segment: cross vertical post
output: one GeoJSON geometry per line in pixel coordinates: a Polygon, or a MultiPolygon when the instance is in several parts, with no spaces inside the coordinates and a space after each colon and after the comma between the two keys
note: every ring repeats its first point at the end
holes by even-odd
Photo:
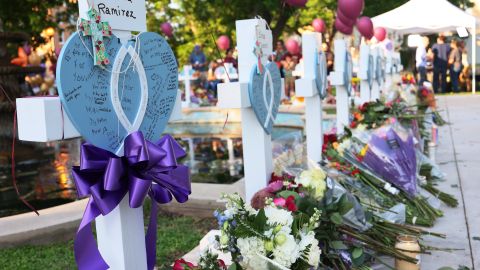
{"type": "Polygon", "coordinates": [[[371,65],[370,61],[372,60],[370,57],[370,46],[366,44],[360,44],[360,54],[359,73],[359,77],[361,81],[360,88],[360,103],[362,104],[371,100],[371,84],[373,81],[371,80],[373,71],[374,70],[370,70],[371,65]]]}
{"type": "Polygon", "coordinates": [[[191,83],[192,75],[191,77],[192,66],[190,65],[185,65],[183,69],[183,74],[180,74],[178,79],[184,81],[185,93],[185,101],[182,102],[182,107],[187,108],[190,106],[191,100],[191,83]]]}
{"type": "Polygon", "coordinates": [[[380,57],[379,53],[379,49],[378,47],[374,47],[371,51],[371,55],[373,59],[374,63],[374,68],[373,75],[374,81],[371,92],[371,101],[374,101],[380,98],[380,91],[381,85],[380,81],[381,79],[379,76],[380,72],[378,62],[378,57],[380,57]]]}
{"type": "Polygon", "coordinates": [[[241,109],[242,127],[243,159],[244,163],[246,200],[248,203],[255,193],[266,186],[273,170],[272,159],[272,149],[271,136],[265,133],[264,129],[259,123],[249,100],[248,85],[250,78],[252,68],[260,63],[264,65],[268,62],[268,57],[272,52],[272,36],[265,21],[261,19],[236,20],[237,50],[238,48],[238,65],[239,81],[235,82],[223,83],[218,85],[218,107],[228,109],[237,108],[241,109]],[[262,54],[260,58],[252,52],[257,45],[261,46],[262,54]],[[257,40],[256,34],[259,29],[264,34],[261,38],[260,43],[256,44],[257,40]]]}
{"type": "Polygon", "coordinates": [[[322,158],[323,132],[322,127],[322,116],[323,112],[322,107],[322,101],[315,82],[315,72],[318,67],[315,59],[319,58],[317,54],[321,51],[322,37],[320,33],[312,32],[307,32],[302,34],[302,48],[304,72],[302,78],[295,81],[295,87],[297,96],[305,98],[305,117],[306,121],[305,126],[307,146],[307,153],[308,159],[314,162],[320,162],[322,158]]]}
{"type": "Polygon", "coordinates": [[[349,94],[347,88],[349,83],[348,80],[351,80],[351,76],[345,76],[345,73],[349,67],[347,67],[347,55],[348,51],[347,44],[346,40],[342,39],[336,39],[334,42],[334,52],[335,56],[334,71],[330,75],[330,79],[331,83],[336,89],[336,109],[337,125],[336,123],[337,134],[343,133],[345,127],[349,127],[349,94]]]}

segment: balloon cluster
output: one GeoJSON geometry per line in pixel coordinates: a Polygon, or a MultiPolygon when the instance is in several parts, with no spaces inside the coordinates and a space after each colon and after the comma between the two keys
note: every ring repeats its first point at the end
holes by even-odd
{"type": "Polygon", "coordinates": [[[352,34],[354,25],[357,29],[366,39],[370,39],[375,36],[375,37],[379,42],[383,41],[386,37],[386,30],[382,27],[376,28],[374,29],[372,21],[370,18],[365,16],[359,17],[362,13],[364,6],[364,0],[338,0],[337,16],[335,22],[335,28],[342,33],[348,35],[352,34]]]}

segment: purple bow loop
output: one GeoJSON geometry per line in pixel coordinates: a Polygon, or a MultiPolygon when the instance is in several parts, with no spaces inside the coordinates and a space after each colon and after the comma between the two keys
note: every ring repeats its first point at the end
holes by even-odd
{"type": "Polygon", "coordinates": [[[76,259],[80,270],[89,269],[107,269],[108,267],[97,248],[93,249],[96,245],[90,226],[91,222],[100,214],[106,215],[118,206],[127,193],[129,194],[129,206],[133,208],[141,207],[147,196],[152,197],[151,215],[146,237],[147,260],[148,270],[153,269],[155,263],[157,214],[157,203],[168,203],[174,198],[181,203],[186,202],[191,192],[188,167],[177,163],[177,158],[187,155],[181,147],[170,135],[163,136],[156,144],[144,139],[143,133],[137,131],[127,136],[124,142],[124,157],[119,157],[107,151],[90,144],[83,144],[81,150],[81,166],[74,166],[72,172],[79,197],[91,196],[76,237],[74,246],[76,259]]]}

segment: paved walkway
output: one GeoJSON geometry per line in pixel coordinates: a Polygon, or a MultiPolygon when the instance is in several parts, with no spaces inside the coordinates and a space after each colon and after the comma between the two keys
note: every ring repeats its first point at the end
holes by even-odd
{"type": "Polygon", "coordinates": [[[480,95],[461,95],[457,96],[441,96],[437,103],[442,115],[451,125],[439,128],[439,143],[436,153],[436,160],[443,172],[447,174],[447,181],[439,184],[440,189],[455,195],[459,201],[459,206],[455,208],[442,207],[446,216],[439,219],[432,231],[446,233],[448,237],[444,240],[430,238],[427,243],[433,246],[461,249],[451,252],[436,251],[430,256],[422,256],[422,269],[433,270],[445,266],[449,266],[455,269],[460,265],[464,265],[472,269],[480,270],[480,241],[475,237],[480,237],[480,117],[480,95]]]}

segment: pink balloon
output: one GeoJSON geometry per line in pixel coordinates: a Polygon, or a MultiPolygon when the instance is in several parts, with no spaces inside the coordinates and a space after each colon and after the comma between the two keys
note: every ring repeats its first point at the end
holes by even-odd
{"type": "Polygon", "coordinates": [[[337,16],[336,18],[340,20],[343,24],[349,26],[349,27],[353,27],[355,25],[356,19],[357,18],[353,19],[345,15],[344,14],[340,9],[337,9],[337,16]]]}
{"type": "Polygon", "coordinates": [[[226,50],[230,48],[230,41],[228,37],[229,36],[223,35],[219,37],[216,42],[218,47],[223,50],[226,50]]]}
{"type": "Polygon", "coordinates": [[[376,29],[375,27],[374,34],[375,38],[380,42],[383,42],[381,41],[385,40],[386,36],[387,36],[387,32],[385,28],[381,27],[377,27],[376,29]]]}
{"type": "Polygon", "coordinates": [[[337,18],[335,21],[335,28],[342,33],[346,35],[351,35],[353,32],[353,27],[346,25],[341,21],[337,18]]]}
{"type": "Polygon", "coordinates": [[[305,7],[305,6],[308,1],[309,0],[286,0],[285,3],[293,7],[305,7]]]}
{"type": "Polygon", "coordinates": [[[298,54],[300,51],[300,47],[297,41],[293,39],[288,39],[285,45],[288,52],[292,54],[298,54]]]}
{"type": "Polygon", "coordinates": [[[365,16],[364,17],[360,17],[357,21],[356,26],[358,30],[365,38],[370,39],[373,37],[374,33],[374,29],[373,24],[370,18],[365,16]]]}
{"type": "Polygon", "coordinates": [[[326,24],[325,23],[322,19],[318,18],[317,18],[313,20],[312,25],[315,31],[317,32],[324,33],[326,28],[326,24]]]}
{"type": "Polygon", "coordinates": [[[364,0],[338,0],[338,9],[342,11],[343,15],[344,15],[354,20],[361,15],[362,12],[364,7],[364,0]]]}
{"type": "Polygon", "coordinates": [[[169,22],[165,22],[161,24],[161,30],[166,36],[171,37],[173,36],[173,29],[172,25],[169,22]]]}

